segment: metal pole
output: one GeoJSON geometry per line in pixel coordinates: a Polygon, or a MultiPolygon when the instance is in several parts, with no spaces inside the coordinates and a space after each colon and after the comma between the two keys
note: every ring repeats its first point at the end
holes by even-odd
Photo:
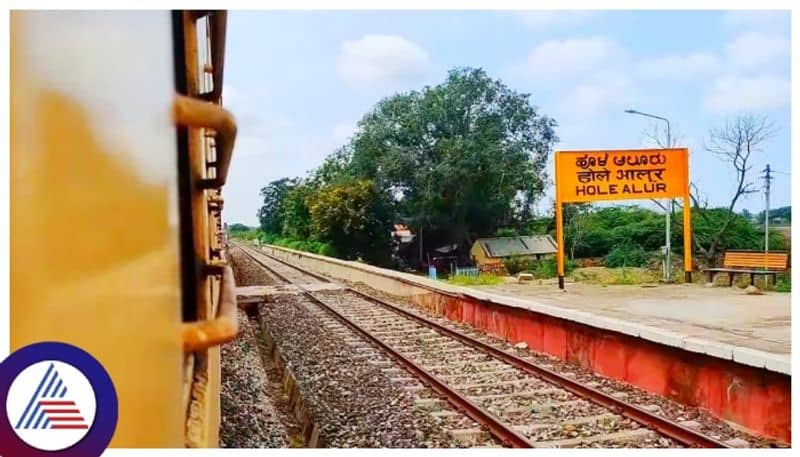
{"type": "Polygon", "coordinates": [[[765,190],[765,205],[766,209],[765,214],[765,253],[769,253],[769,223],[770,201],[771,169],[768,163],[765,170],[766,173],[765,178],[766,183],[765,190]]]}
{"type": "MultiPolygon", "coordinates": [[[[665,253],[663,269],[663,276],[662,280],[665,282],[671,282],[671,246],[670,237],[671,215],[674,201],[671,197],[666,211],[665,246],[665,253]]],[[[636,110],[626,109],[625,112],[631,114],[635,114],[660,120],[666,122],[667,126],[667,141],[666,148],[671,148],[671,128],[669,120],[663,117],[641,112],[636,110]]]]}
{"type": "MultiPolygon", "coordinates": [[[[666,258],[666,262],[664,274],[664,279],[667,283],[671,282],[671,215],[673,208],[673,199],[670,197],[666,217],[666,250],[665,254],[666,258]]],[[[671,147],[671,129],[669,121],[665,118],[667,125],[667,148],[671,147]]]]}

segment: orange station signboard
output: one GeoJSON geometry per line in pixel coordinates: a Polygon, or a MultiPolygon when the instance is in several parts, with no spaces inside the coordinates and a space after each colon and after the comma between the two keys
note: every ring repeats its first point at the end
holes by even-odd
{"type": "Polygon", "coordinates": [[[564,288],[564,261],[562,203],[620,200],[684,198],[684,263],[687,281],[691,279],[691,239],[688,164],[688,149],[683,148],[667,149],[605,150],[579,151],[556,151],[555,156],[556,214],[559,287],[564,288]]]}

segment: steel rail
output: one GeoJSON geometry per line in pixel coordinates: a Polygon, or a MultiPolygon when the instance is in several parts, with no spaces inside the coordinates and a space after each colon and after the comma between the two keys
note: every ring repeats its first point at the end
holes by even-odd
{"type": "MultiPolygon", "coordinates": [[[[491,355],[530,374],[560,387],[656,431],[686,446],[708,448],[729,448],[730,446],[723,442],[712,438],[678,423],[596,389],[584,385],[577,381],[540,366],[509,352],[452,329],[439,323],[381,299],[347,286],[345,289],[385,308],[412,319],[426,326],[491,355]]],[[[309,275],[329,281],[328,279],[265,253],[260,253],[265,256],[309,275]]]]}
{"type": "MultiPolygon", "coordinates": [[[[396,361],[446,399],[457,408],[465,412],[469,417],[488,428],[492,435],[517,448],[533,448],[535,444],[515,430],[512,426],[504,422],[451,388],[444,382],[411,360],[401,354],[379,338],[375,336],[305,289],[299,284],[294,283],[305,297],[309,299],[367,340],[380,348],[396,361]]],[[[289,279],[266,264],[243,247],[243,251],[252,259],[276,276],[289,283],[293,283],[289,279]]],[[[280,261],[281,263],[305,273],[305,271],[280,261]]],[[[273,259],[272,257],[262,253],[266,257],[273,259]]]]}
{"type": "Polygon", "coordinates": [[[625,417],[629,418],[674,440],[691,447],[716,448],[728,448],[726,444],[630,403],[623,401],[600,390],[589,387],[577,381],[535,364],[512,353],[498,348],[426,318],[358,290],[347,287],[347,290],[356,294],[367,300],[421,323],[426,326],[493,356],[530,374],[567,390],[576,395],[591,401],[625,417]]]}

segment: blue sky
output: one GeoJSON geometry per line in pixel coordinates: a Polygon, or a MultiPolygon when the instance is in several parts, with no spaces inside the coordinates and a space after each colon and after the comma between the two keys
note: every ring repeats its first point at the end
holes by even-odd
{"type": "MultiPolygon", "coordinates": [[[[226,190],[226,220],[256,225],[260,188],[274,179],[304,175],[353,134],[357,122],[381,97],[442,82],[449,68],[464,66],[481,67],[519,92],[530,93],[533,104],[558,121],[559,149],[633,148],[651,146],[645,133],[655,128],[654,120],[623,113],[627,107],[669,118],[679,145],[691,148],[690,176],[713,205],[727,204],[735,186],[733,169],[703,149],[709,130],[740,112],[768,116],[778,131],[753,157],[752,179],[761,187],[760,172],[767,163],[780,172],[774,176],[771,206],[790,205],[790,158],[790,12],[654,11],[468,11],[317,11],[230,11],[228,28],[224,101],[239,121],[239,136],[226,190]]],[[[764,208],[762,192],[744,198],[738,206],[756,212],[764,208]]],[[[552,188],[544,198],[542,208],[551,200],[552,188]]]]}

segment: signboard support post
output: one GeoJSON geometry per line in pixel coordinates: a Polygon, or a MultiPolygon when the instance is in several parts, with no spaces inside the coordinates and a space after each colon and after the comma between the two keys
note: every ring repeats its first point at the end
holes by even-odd
{"type": "MultiPolygon", "coordinates": [[[[685,276],[684,280],[687,284],[692,282],[692,247],[691,212],[691,203],[688,186],[687,184],[685,191],[683,209],[683,216],[684,252],[684,266],[685,276]]],[[[688,166],[687,164],[686,175],[686,181],[688,184],[688,166]]]]}
{"type": "Polygon", "coordinates": [[[556,221],[557,254],[557,265],[558,283],[559,289],[565,289],[564,257],[564,244],[563,223],[562,204],[560,201],[556,201],[555,215],[556,221]]]}

